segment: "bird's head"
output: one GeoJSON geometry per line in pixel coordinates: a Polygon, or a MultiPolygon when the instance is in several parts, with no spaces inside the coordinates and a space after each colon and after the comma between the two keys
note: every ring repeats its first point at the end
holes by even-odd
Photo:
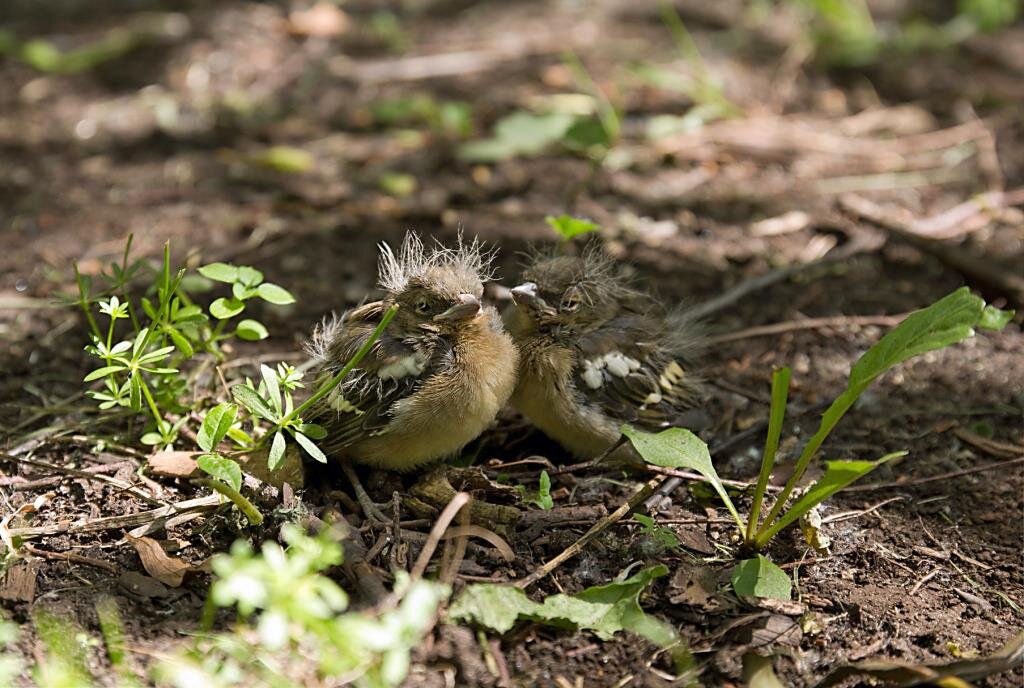
{"type": "Polygon", "coordinates": [[[397,254],[387,244],[382,244],[379,271],[379,284],[386,293],[384,300],[386,307],[398,303],[399,309],[392,323],[392,331],[400,337],[414,336],[418,333],[455,334],[467,327],[472,327],[481,310],[484,281],[490,278],[491,253],[485,250],[477,240],[467,243],[460,236],[456,247],[451,249],[441,246],[425,247],[417,235],[410,232],[405,238],[397,254]]]}
{"type": "Polygon", "coordinates": [[[653,305],[650,299],[630,287],[625,279],[616,272],[613,261],[601,254],[598,246],[592,244],[579,256],[539,256],[523,272],[524,281],[510,291],[515,305],[506,320],[514,336],[536,331],[582,332],[599,326],[627,310],[653,305]]]}

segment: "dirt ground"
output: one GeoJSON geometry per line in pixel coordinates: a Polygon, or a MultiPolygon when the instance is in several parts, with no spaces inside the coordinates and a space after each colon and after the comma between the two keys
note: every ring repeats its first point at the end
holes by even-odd
{"type": "MultiPolygon", "coordinates": [[[[361,301],[374,284],[376,242],[397,240],[411,227],[449,242],[460,228],[500,247],[500,282],[515,285],[520,251],[553,239],[542,218],[567,212],[600,222],[606,249],[669,303],[702,303],[753,277],[802,263],[815,265],[749,294],[709,317],[712,336],[808,318],[898,315],[928,304],[965,283],[997,305],[1020,308],[997,276],[1023,277],[1024,224],[1019,202],[951,224],[938,252],[895,235],[883,225],[936,217],[979,193],[1024,187],[1024,25],[970,40],[961,50],[887,61],[862,70],[825,70],[799,49],[793,18],[781,13],[758,27],[743,26],[735,3],[677,3],[708,68],[743,115],[651,143],[642,134],[648,116],[686,113],[689,97],[632,80],[626,67],[639,61],[686,69],[654,3],[490,2],[385,3],[401,29],[368,31],[384,5],[357,0],[342,5],[351,25],[332,39],[288,33],[288,3],[193,2],[180,14],[158,16],[156,38],[128,55],[75,75],[40,74],[14,58],[0,58],[0,486],[4,516],[52,491],[46,510],[13,524],[39,526],[139,512],[151,506],[115,487],[30,465],[18,457],[78,468],[120,463],[107,475],[141,484],[162,499],[181,501],[203,493],[186,481],[147,477],[127,422],[99,419],[79,380],[90,369],[81,314],[50,302],[73,287],[71,260],[93,274],[119,254],[130,231],[139,255],[157,256],[164,241],[193,266],[218,259],[253,265],[297,295],[297,305],[260,312],[272,338],[238,347],[242,372],[258,360],[300,360],[301,344],[319,319],[361,301]],[[375,103],[420,93],[471,104],[476,135],[485,136],[494,120],[545,95],[579,90],[562,58],[571,49],[624,110],[622,150],[630,161],[614,171],[564,150],[480,166],[459,160],[452,137],[413,121],[382,125],[373,115],[375,103]],[[312,155],[312,169],[292,175],[245,162],[274,144],[298,147],[312,155]],[[388,195],[379,180],[395,172],[414,176],[417,187],[407,196],[388,195]],[[881,221],[855,209],[851,195],[884,210],[881,221]],[[776,234],[760,222],[783,215],[795,224],[776,234]]],[[[725,592],[702,594],[689,582],[703,576],[724,590],[729,563],[717,547],[731,537],[722,510],[683,487],[656,512],[686,546],[659,552],[627,518],[530,591],[535,597],[606,582],[637,562],[662,561],[671,571],[643,600],[644,609],[672,623],[688,640],[707,686],[739,684],[741,655],[751,647],[769,647],[786,685],[811,686],[840,664],[874,658],[926,663],[993,654],[1024,626],[1024,471],[1018,459],[1024,454],[1024,335],[1019,317],[1006,328],[902,365],[879,380],[823,448],[826,458],[869,459],[900,449],[910,453],[825,504],[832,551],[815,555],[793,531],[778,539],[769,555],[796,575],[798,607],[781,612],[751,607],[725,592]]],[[[149,578],[120,530],[63,531],[37,538],[0,591],[4,612],[29,631],[29,612],[40,604],[96,632],[95,597],[111,594],[120,606],[133,662],[141,666],[196,628],[210,578],[196,574],[174,589],[149,578]]],[[[793,367],[792,402],[807,409],[840,392],[851,363],[886,331],[884,323],[846,321],[766,335],[746,334],[709,348],[701,372],[713,384],[711,444],[733,436],[768,415],[765,399],[773,365],[793,367]]],[[[610,641],[525,624],[489,647],[503,658],[515,686],[670,686],[671,664],[656,648],[625,634],[610,641]]],[[[59,12],[14,0],[9,27],[20,37],[45,36],[72,48],[175,2],[61,3],[59,12]]],[[[497,686],[474,632],[442,625],[416,654],[409,686],[497,686]]],[[[539,531],[522,526],[509,535],[518,558],[508,565],[473,549],[462,571],[468,579],[511,580],[529,573],[578,538],[592,523],[573,521],[539,531]]],[[[469,450],[490,473],[527,456],[568,463],[568,455],[509,412],[469,450]]],[[[581,471],[556,476],[556,507],[619,507],[644,476],[581,471]]],[[[199,562],[242,534],[222,515],[171,528],[183,560],[199,562]]],[[[338,471],[315,471],[298,497],[314,515],[345,508],[336,491],[348,488],[338,471]]],[[[721,474],[742,481],[756,476],[760,434],[715,458],[721,474]]],[[[1021,686],[1024,670],[978,680],[985,687],[1021,686]]],[[[786,432],[806,439],[817,424],[799,417],[786,432]]],[[[386,498],[409,483],[394,478],[372,488],[386,498]]],[[[512,473],[535,486],[538,467],[512,473]]],[[[30,634],[18,646],[32,658],[30,634]]],[[[98,676],[107,660],[92,653],[98,676]]],[[[375,562],[388,571],[386,548],[375,562]]]]}

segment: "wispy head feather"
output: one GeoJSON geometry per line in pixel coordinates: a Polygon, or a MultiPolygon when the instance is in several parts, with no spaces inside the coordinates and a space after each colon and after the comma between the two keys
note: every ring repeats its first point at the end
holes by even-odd
{"type": "Polygon", "coordinates": [[[467,243],[460,230],[455,248],[445,247],[435,240],[435,245],[428,248],[417,234],[410,231],[406,235],[397,254],[384,242],[380,243],[379,286],[388,292],[399,293],[414,283],[423,281],[428,275],[439,270],[443,270],[468,283],[489,281],[493,276],[491,265],[494,257],[494,249],[488,249],[476,238],[467,243]]]}

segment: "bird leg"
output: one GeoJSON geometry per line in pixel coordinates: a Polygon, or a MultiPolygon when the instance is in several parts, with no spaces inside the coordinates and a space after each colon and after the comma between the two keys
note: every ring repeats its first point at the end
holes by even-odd
{"type": "Polygon", "coordinates": [[[389,525],[391,520],[384,516],[365,490],[354,469],[346,462],[341,462],[342,469],[353,488],[357,500],[362,510],[365,517],[378,525],[389,525]]]}

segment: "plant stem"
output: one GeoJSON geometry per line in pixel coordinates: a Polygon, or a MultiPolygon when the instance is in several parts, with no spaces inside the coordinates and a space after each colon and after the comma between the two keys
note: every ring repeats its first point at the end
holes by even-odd
{"type": "Polygon", "coordinates": [[[195,482],[201,485],[205,486],[219,493],[230,500],[245,516],[248,521],[253,525],[260,525],[263,520],[263,516],[259,510],[243,495],[225,482],[217,479],[200,479],[195,482]]]}
{"type": "Polygon", "coordinates": [[[768,428],[760,472],[756,486],[746,528],[745,541],[749,545],[755,541],[764,496],[775,460],[785,414],[791,371],[787,366],[773,372],[771,391],[771,404],[768,428]]]}
{"type": "Polygon", "coordinates": [[[157,430],[162,436],[163,432],[162,423],[164,422],[161,414],[144,379],[141,375],[141,370],[137,369],[132,373],[140,376],[139,381],[142,392],[153,415],[156,425],[157,430]]]}
{"type": "Polygon", "coordinates": [[[89,308],[89,294],[85,291],[84,278],[79,271],[77,261],[73,261],[73,267],[79,292],[79,304],[85,314],[91,330],[97,340],[102,340],[102,334],[89,308]]]}
{"type": "Polygon", "coordinates": [[[260,446],[262,446],[268,437],[272,437],[275,432],[289,425],[304,412],[332,392],[369,352],[397,312],[399,307],[396,303],[387,310],[384,314],[381,321],[367,340],[351,359],[347,362],[343,368],[304,402],[274,425],[261,439],[260,446]]]}
{"type": "Polygon", "coordinates": [[[793,473],[778,496],[763,526],[759,529],[758,534],[762,536],[769,526],[779,515],[783,509],[788,498],[802,477],[813,457],[838,422],[854,403],[866,385],[854,390],[848,390],[837,398],[823,415],[823,421],[817,432],[808,440],[798,460],[793,473]]]}

